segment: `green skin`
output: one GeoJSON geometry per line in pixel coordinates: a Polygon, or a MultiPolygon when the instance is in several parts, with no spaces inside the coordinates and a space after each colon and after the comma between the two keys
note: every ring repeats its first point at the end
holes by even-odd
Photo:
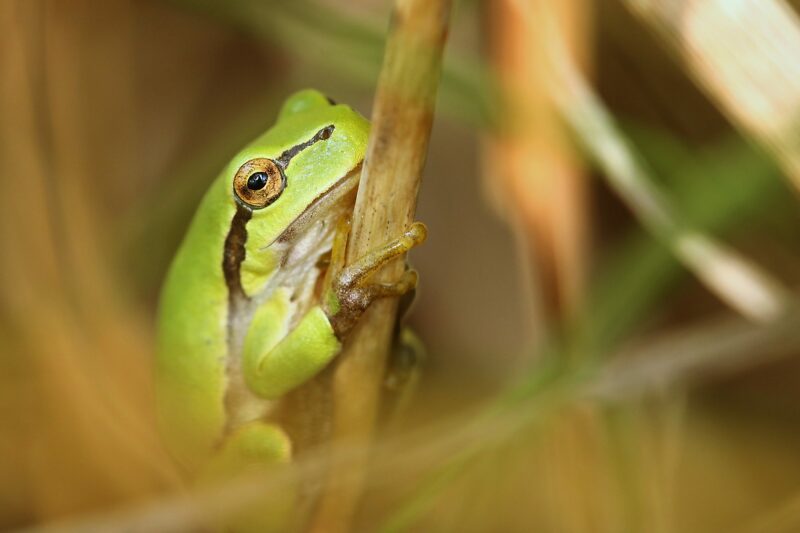
{"type": "Polygon", "coordinates": [[[347,267],[342,266],[348,226],[342,222],[349,215],[369,132],[369,122],[347,106],[331,104],[320,92],[305,90],[292,95],[284,104],[275,125],[236,155],[212,184],[196,214],[169,271],[160,299],[156,384],[159,425],[171,453],[186,470],[196,475],[235,470],[243,464],[289,462],[292,445],[284,430],[269,420],[277,399],[312,378],[340,352],[342,341],[369,304],[376,298],[404,294],[416,285],[416,274],[409,270],[396,284],[382,285],[367,282],[368,275],[425,239],[425,227],[415,222],[402,236],[347,267]],[[257,157],[280,161],[283,154],[300,145],[282,169],[287,184],[275,201],[262,208],[250,208],[235,193],[232,180],[241,166],[257,157]],[[332,126],[331,136],[310,142],[319,132],[332,126]],[[331,258],[327,266],[320,266],[329,254],[331,258]]]}

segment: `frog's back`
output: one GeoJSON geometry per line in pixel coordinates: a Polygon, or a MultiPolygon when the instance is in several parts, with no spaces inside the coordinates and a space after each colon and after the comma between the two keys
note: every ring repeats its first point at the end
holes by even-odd
{"type": "Polygon", "coordinates": [[[235,209],[233,202],[224,201],[226,182],[220,176],[208,191],[170,268],[161,296],[159,313],[156,385],[160,429],[176,459],[192,470],[200,464],[216,443],[224,428],[225,364],[227,349],[226,338],[228,303],[228,294],[222,268],[224,243],[235,209]]]}

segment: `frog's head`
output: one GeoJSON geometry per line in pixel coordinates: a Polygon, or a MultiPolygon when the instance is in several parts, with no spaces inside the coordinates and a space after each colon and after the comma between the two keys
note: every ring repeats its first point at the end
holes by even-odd
{"type": "Polygon", "coordinates": [[[244,149],[233,159],[226,174],[231,181],[228,189],[240,209],[248,212],[246,251],[246,266],[256,266],[260,255],[278,239],[284,240],[301,232],[309,224],[326,217],[329,212],[343,202],[357,186],[359,169],[364,157],[370,125],[359,113],[344,105],[337,105],[321,93],[313,90],[302,90],[289,97],[281,109],[276,124],[244,149]]]}
{"type": "Polygon", "coordinates": [[[280,110],[277,121],[279,123],[291,116],[299,113],[303,113],[316,110],[321,111],[336,104],[336,102],[322,93],[313,89],[304,89],[296,92],[287,98],[280,110]]]}

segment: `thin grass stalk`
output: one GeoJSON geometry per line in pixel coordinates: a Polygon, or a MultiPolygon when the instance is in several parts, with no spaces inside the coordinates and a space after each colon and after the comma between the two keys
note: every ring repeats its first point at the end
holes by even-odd
{"type": "Polygon", "coordinates": [[[778,161],[796,189],[800,190],[800,144],[797,131],[800,126],[800,18],[788,3],[781,0],[760,0],[756,2],[720,0],[625,0],[627,7],[649,25],[684,63],[693,78],[718,106],[720,110],[741,132],[764,146],[778,161]]]}
{"type": "MultiPolygon", "coordinates": [[[[442,54],[446,40],[451,2],[447,0],[396,0],[382,68],[378,83],[372,119],[372,127],[354,211],[346,261],[352,262],[393,237],[401,234],[414,219],[418,191],[432,124],[436,93],[441,73],[442,54]]],[[[383,300],[372,305],[353,332],[338,362],[333,381],[334,408],[333,425],[333,440],[347,442],[364,451],[356,464],[347,466],[347,473],[332,465],[312,527],[312,531],[336,532],[349,530],[365,483],[367,455],[375,424],[391,335],[397,310],[396,300],[383,300]]],[[[405,268],[402,260],[396,260],[375,276],[376,281],[390,282],[399,278],[405,268]]]]}
{"type": "MultiPolygon", "coordinates": [[[[784,314],[792,297],[791,292],[780,282],[749,258],[744,256],[710,236],[686,224],[670,203],[666,195],[657,187],[648,167],[616,125],[611,114],[580,73],[567,52],[552,15],[543,11],[542,42],[547,44],[554,75],[550,82],[549,90],[561,113],[591,157],[596,161],[609,185],[626,203],[647,229],[669,246],[675,256],[713,293],[727,305],[749,319],[762,322],[774,320],[784,314]]],[[[526,17],[532,27],[536,19],[528,6],[519,0],[515,0],[519,16],[526,17]]]]}
{"type": "MultiPolygon", "coordinates": [[[[588,192],[584,165],[574,147],[542,80],[551,76],[546,58],[547,52],[536,31],[526,25],[526,20],[517,16],[513,1],[500,0],[485,4],[489,57],[503,102],[496,127],[485,139],[483,154],[484,188],[496,211],[518,235],[519,255],[522,259],[526,285],[531,286],[530,331],[540,337],[544,326],[573,318],[582,303],[588,258],[588,192]]],[[[550,5],[566,40],[570,53],[583,71],[588,70],[591,10],[586,0],[555,1],[551,0],[533,0],[537,9],[550,5]]]]}

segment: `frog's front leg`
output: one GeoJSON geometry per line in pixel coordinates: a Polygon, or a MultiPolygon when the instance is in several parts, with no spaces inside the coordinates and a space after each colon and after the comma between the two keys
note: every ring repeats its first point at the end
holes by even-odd
{"type": "MultiPolygon", "coordinates": [[[[413,222],[402,236],[367,254],[349,266],[343,268],[344,256],[344,244],[335,241],[331,264],[333,274],[323,305],[338,338],[344,338],[357,322],[372,302],[379,298],[404,295],[417,288],[418,274],[413,270],[406,270],[398,281],[390,284],[382,283],[371,283],[367,281],[368,277],[387,263],[423,242],[427,234],[426,226],[419,222],[413,222]]],[[[337,241],[341,240],[350,222],[345,219],[340,224],[337,241]]]]}
{"type": "Polygon", "coordinates": [[[366,255],[348,267],[342,267],[346,234],[342,229],[336,234],[323,303],[312,307],[288,334],[274,346],[268,346],[260,332],[267,329],[270,313],[266,306],[258,311],[254,317],[245,340],[243,355],[243,370],[246,383],[253,392],[264,398],[277,398],[313,377],[339,353],[342,341],[371,303],[379,298],[403,295],[417,286],[417,273],[407,270],[397,282],[389,284],[369,282],[369,276],[391,260],[403,254],[424,240],[426,233],[424,225],[414,222],[402,236],[366,255]]]}

